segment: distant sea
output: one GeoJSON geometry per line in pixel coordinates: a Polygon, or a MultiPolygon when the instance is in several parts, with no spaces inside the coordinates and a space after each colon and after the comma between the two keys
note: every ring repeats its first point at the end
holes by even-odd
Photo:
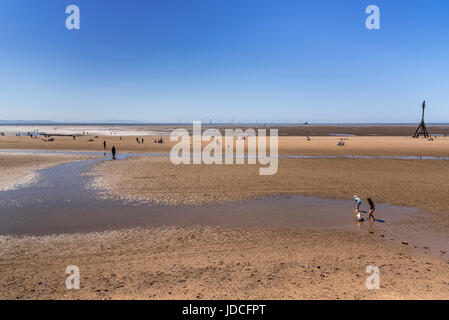
{"type": "MultiPolygon", "coordinates": [[[[36,126],[191,126],[193,122],[130,122],[132,121],[124,122],[59,122],[44,120],[28,121],[30,120],[0,120],[0,125],[9,126],[20,125],[31,126],[35,125],[36,126]]],[[[214,122],[202,122],[202,125],[207,126],[262,126],[260,125],[269,126],[305,126],[303,125],[312,126],[415,126],[420,121],[412,123],[306,123],[265,122],[220,122],[222,123],[214,122]]],[[[447,126],[449,123],[434,123],[428,122],[427,126],[447,126]]]]}

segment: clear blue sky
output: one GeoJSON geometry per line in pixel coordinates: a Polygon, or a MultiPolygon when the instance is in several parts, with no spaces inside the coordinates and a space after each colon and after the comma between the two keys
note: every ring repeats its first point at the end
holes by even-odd
{"type": "Polygon", "coordinates": [[[0,0],[0,119],[39,119],[63,121],[102,120],[133,120],[153,122],[170,122],[198,120],[285,121],[334,122],[415,122],[419,120],[419,108],[423,98],[428,101],[428,122],[449,122],[449,1],[445,0],[328,0],[265,1],[261,0],[147,0],[109,1],[89,0],[0,0]],[[81,13],[81,30],[69,31],[65,28],[65,7],[71,4],[79,5],[81,13]],[[366,30],[365,25],[365,7],[371,4],[379,5],[381,12],[381,30],[366,30]]]}

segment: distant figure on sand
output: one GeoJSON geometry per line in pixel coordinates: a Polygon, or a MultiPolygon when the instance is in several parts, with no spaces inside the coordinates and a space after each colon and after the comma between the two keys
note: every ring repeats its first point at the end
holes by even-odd
{"type": "Polygon", "coordinates": [[[113,146],[111,151],[112,153],[112,159],[115,160],[116,160],[116,156],[115,158],[116,154],[116,150],[115,146],[113,146]]]}
{"type": "Polygon", "coordinates": [[[104,141],[103,146],[104,144],[104,149],[106,149],[106,141],[104,141]]]}
{"type": "Polygon", "coordinates": [[[357,195],[353,195],[355,206],[356,204],[356,210],[359,211],[360,211],[360,206],[362,203],[362,202],[358,196],[357,195]]]}
{"type": "Polygon", "coordinates": [[[375,220],[374,216],[373,214],[375,210],[375,205],[372,199],[371,198],[367,198],[367,201],[370,209],[369,210],[369,215],[368,219],[370,220],[372,218],[374,222],[375,220]]]}

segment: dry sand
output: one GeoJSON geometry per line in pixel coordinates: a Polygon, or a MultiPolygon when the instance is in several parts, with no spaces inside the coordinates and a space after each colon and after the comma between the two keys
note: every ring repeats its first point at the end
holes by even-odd
{"type": "Polygon", "coordinates": [[[55,154],[37,154],[15,153],[0,153],[0,168],[1,172],[0,183],[0,191],[13,190],[32,183],[37,180],[38,176],[37,170],[67,162],[89,158],[87,156],[55,154]]]}
{"type": "Polygon", "coordinates": [[[388,240],[368,233],[352,232],[325,232],[250,230],[234,230],[215,228],[156,228],[147,230],[138,229],[81,235],[76,234],[40,237],[0,237],[1,252],[0,257],[0,298],[5,299],[226,299],[447,299],[449,295],[449,284],[448,261],[412,251],[406,246],[387,244],[388,240]],[[65,272],[67,265],[76,265],[80,268],[81,290],[66,290],[65,281],[67,276],[65,272]],[[366,268],[369,264],[380,267],[380,290],[366,290],[366,268]]]}
{"type": "MultiPolygon", "coordinates": [[[[312,137],[310,142],[303,137],[281,137],[279,139],[279,154],[290,155],[390,155],[405,156],[409,155],[420,156],[449,156],[449,138],[440,137],[431,142],[422,138],[416,139],[409,137],[344,137],[346,143],[345,147],[336,147],[340,137],[312,137]]],[[[121,141],[119,137],[79,137],[74,140],[70,137],[55,137],[55,142],[45,142],[40,139],[32,139],[28,137],[0,136],[0,149],[37,150],[104,151],[103,142],[107,141],[107,152],[115,145],[119,152],[142,152],[169,153],[175,142],[170,142],[168,137],[164,137],[164,144],[154,144],[155,137],[145,137],[145,144],[138,144],[135,137],[123,137],[121,141]]],[[[208,143],[203,142],[203,146],[208,143]]]]}

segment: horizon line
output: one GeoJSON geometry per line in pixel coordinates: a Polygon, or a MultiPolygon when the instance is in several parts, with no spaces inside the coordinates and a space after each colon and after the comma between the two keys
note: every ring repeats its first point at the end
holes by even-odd
{"type": "MultiPolygon", "coordinates": [[[[80,125],[191,125],[195,121],[185,122],[151,122],[128,120],[124,120],[110,121],[106,120],[84,121],[65,121],[43,120],[0,120],[0,125],[80,125]]],[[[234,125],[268,125],[291,126],[330,126],[335,125],[339,126],[343,125],[362,126],[389,125],[415,125],[419,124],[419,121],[415,122],[307,122],[309,121],[301,122],[284,122],[280,121],[274,122],[270,121],[240,122],[201,122],[202,125],[210,126],[223,125],[233,126],[234,125]]],[[[427,122],[427,125],[449,125],[449,122],[427,122]]]]}

